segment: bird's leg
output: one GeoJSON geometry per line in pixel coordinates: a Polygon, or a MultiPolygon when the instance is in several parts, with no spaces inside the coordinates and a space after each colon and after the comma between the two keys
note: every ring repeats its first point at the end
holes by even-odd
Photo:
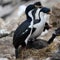
{"type": "Polygon", "coordinates": [[[19,48],[15,49],[15,53],[16,59],[20,57],[18,55],[19,51],[18,53],[18,49],[19,48]]]}
{"type": "Polygon", "coordinates": [[[16,59],[19,58],[19,54],[22,46],[20,45],[19,47],[15,49],[15,53],[16,59]]]}
{"type": "Polygon", "coordinates": [[[18,57],[21,58],[23,58],[23,50],[26,50],[26,46],[19,46],[19,52],[17,53],[19,53],[18,57]]]}

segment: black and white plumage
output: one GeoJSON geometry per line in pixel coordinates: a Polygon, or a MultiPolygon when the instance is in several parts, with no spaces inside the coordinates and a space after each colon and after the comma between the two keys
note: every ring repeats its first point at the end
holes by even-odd
{"type": "MultiPolygon", "coordinates": [[[[37,2],[28,6],[27,7],[25,11],[25,13],[27,17],[27,20],[29,17],[28,16],[28,12],[31,11],[32,9],[34,9],[32,13],[34,17],[34,24],[39,23],[41,19],[40,19],[40,17],[39,17],[39,12],[40,10],[39,9],[43,8],[42,5],[40,2],[37,2]],[[40,8],[38,9],[38,8],[40,8]]],[[[44,30],[42,31],[49,30],[50,29],[50,27],[47,22],[45,24],[44,30]],[[47,25],[46,25],[47,24],[47,25]]],[[[35,30],[35,27],[34,30],[35,30]]]]}
{"type": "Polygon", "coordinates": [[[36,38],[37,37],[42,33],[45,26],[46,21],[47,17],[49,14],[46,14],[50,12],[50,9],[45,7],[44,7],[41,9],[38,8],[37,10],[39,10],[36,12],[39,12],[39,16],[40,18],[41,19],[37,20],[34,19],[35,24],[33,26],[33,31],[34,29],[36,30],[32,33],[31,38],[36,38]],[[35,22],[36,20],[37,22],[38,23],[35,22]]]}
{"type": "Polygon", "coordinates": [[[33,24],[33,18],[31,14],[32,10],[29,12],[29,19],[24,21],[16,30],[14,33],[13,40],[13,44],[15,48],[16,58],[18,58],[18,49],[20,45],[23,47],[25,47],[26,46],[32,32],[33,24]]]}
{"type": "MultiPolygon", "coordinates": [[[[37,47],[38,46],[38,48],[41,47],[41,44],[36,42],[38,42],[38,40],[36,41],[36,39],[39,35],[41,35],[42,32],[43,32],[44,29],[48,29],[48,26],[50,28],[48,24],[46,24],[46,20],[49,14],[46,14],[50,12],[50,9],[45,7],[44,7],[41,9],[38,8],[39,10],[37,12],[39,11],[39,19],[34,19],[33,30],[32,31],[35,31],[31,34],[30,40],[29,40],[27,45],[29,47],[29,46],[32,47],[34,46],[37,47]],[[33,44],[33,45],[32,44],[33,44]],[[36,44],[36,45],[35,45],[36,44]],[[40,46],[39,46],[40,45],[40,46]]],[[[34,14],[33,15],[34,16],[34,14]]]]}
{"type": "Polygon", "coordinates": [[[33,44],[28,43],[27,46],[27,48],[32,48],[37,49],[41,49],[48,46],[50,44],[51,44],[56,37],[56,36],[60,36],[60,28],[56,28],[58,29],[54,29],[56,30],[53,32],[51,37],[50,37],[48,41],[47,41],[43,39],[37,39],[33,42],[31,43],[33,44]]]}
{"type": "MultiPolygon", "coordinates": [[[[40,2],[36,2],[35,4],[30,5],[26,8],[25,13],[26,14],[27,20],[29,17],[28,16],[28,12],[31,11],[32,9],[34,9],[32,13],[34,17],[34,25],[40,22],[41,20],[39,16],[39,12],[40,10],[38,10],[42,8],[42,6],[40,2]],[[34,6],[41,6],[37,8],[37,7],[34,6]],[[40,8],[38,9],[38,8],[40,8]]],[[[45,23],[45,26],[43,31],[45,32],[46,29],[47,31],[51,28],[49,26],[48,23],[45,23]],[[47,24],[47,25],[46,25],[47,24]]],[[[34,28],[34,30],[36,29],[34,28]]]]}
{"type": "MultiPolygon", "coordinates": [[[[34,17],[34,25],[39,23],[41,20],[39,16],[40,12],[40,10],[44,7],[40,7],[38,8],[34,8],[33,12],[32,13],[34,17]]],[[[45,35],[51,27],[48,22],[46,22],[42,33],[41,36],[45,35]]],[[[48,18],[47,20],[49,21],[48,18]]]]}
{"type": "Polygon", "coordinates": [[[30,10],[37,8],[41,8],[42,6],[41,2],[39,1],[40,2],[36,2],[33,4],[28,5],[25,11],[26,17],[28,20],[29,18],[28,13],[30,12],[28,11],[32,11],[30,10]]]}
{"type": "MultiPolygon", "coordinates": [[[[40,12],[40,10],[38,10],[46,7],[42,7],[42,4],[40,7],[36,8],[35,7],[33,11],[34,21],[34,25],[39,23],[41,20],[39,16],[40,12]]],[[[48,31],[51,27],[51,25],[49,25],[49,21],[48,18],[46,22],[42,33],[41,36],[46,35],[44,34],[48,33],[48,31]]]]}

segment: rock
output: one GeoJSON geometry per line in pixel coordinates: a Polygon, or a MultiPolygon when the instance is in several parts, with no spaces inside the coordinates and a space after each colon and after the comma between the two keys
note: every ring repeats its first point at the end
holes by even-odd
{"type": "Polygon", "coordinates": [[[0,58],[0,60],[10,60],[7,58],[0,58]]]}
{"type": "Polygon", "coordinates": [[[52,11],[55,16],[59,17],[60,15],[60,3],[56,3],[52,8],[52,11]]]}
{"type": "Polygon", "coordinates": [[[58,42],[56,51],[52,54],[51,59],[52,60],[60,60],[60,42],[59,44],[58,42]]]}
{"type": "Polygon", "coordinates": [[[11,31],[10,32],[15,30],[16,29],[18,25],[17,20],[8,20],[5,25],[5,29],[6,27],[7,31],[11,31]]]}
{"type": "Polygon", "coordinates": [[[5,29],[5,24],[6,24],[4,20],[1,18],[0,19],[0,34],[9,33],[9,31],[8,33],[6,27],[5,29]]]}
{"type": "MultiPolygon", "coordinates": [[[[12,1],[11,0],[3,0],[3,3],[7,3],[12,1]]],[[[0,2],[1,2],[1,1],[0,0],[0,2]]]]}
{"type": "Polygon", "coordinates": [[[4,20],[0,18],[0,39],[3,35],[4,36],[10,33],[10,31],[9,33],[5,27],[5,23],[6,24],[4,20]]]}
{"type": "Polygon", "coordinates": [[[24,5],[20,5],[22,6],[19,6],[17,14],[19,18],[25,11],[26,7],[25,5],[24,5]]]}
{"type": "Polygon", "coordinates": [[[44,60],[51,60],[51,58],[49,57],[44,60]]]}
{"type": "Polygon", "coordinates": [[[15,56],[15,50],[12,44],[12,37],[8,37],[10,36],[2,38],[0,40],[0,56],[2,59],[2,57],[4,58],[8,58],[10,60],[14,60],[15,58],[14,54],[15,56]]]}
{"type": "Polygon", "coordinates": [[[11,14],[14,9],[15,8],[10,5],[6,5],[5,7],[0,6],[0,16],[1,18],[5,18],[11,14]],[[4,13],[4,11],[5,11],[5,12],[4,13]]]}
{"type": "MultiPolygon", "coordinates": [[[[37,59],[38,60],[42,58],[42,60],[43,60],[43,58],[49,57],[46,60],[49,60],[49,59],[52,60],[52,57],[53,59],[56,59],[56,58],[59,59],[60,58],[60,53],[59,53],[60,51],[59,52],[56,52],[58,48],[59,50],[58,43],[54,42],[50,44],[50,45],[42,49],[33,49],[33,48],[32,49],[25,49],[24,48],[20,50],[20,58],[23,58],[24,59],[24,58],[29,58],[29,57],[32,57],[34,60],[37,59]],[[57,57],[55,58],[55,57],[57,57]]],[[[60,44],[59,45],[60,45],[60,44]]]]}
{"type": "Polygon", "coordinates": [[[22,5],[18,7],[17,10],[14,11],[13,15],[5,20],[6,24],[5,23],[5,27],[8,31],[12,31],[16,30],[16,29],[18,26],[19,25],[26,19],[25,14],[24,14],[26,6],[24,5],[22,5]]]}
{"type": "MultiPolygon", "coordinates": [[[[54,46],[51,46],[53,48],[51,49],[52,51],[51,52],[53,53],[50,55],[50,57],[46,58],[46,60],[60,60],[60,43],[58,43],[56,44],[56,42],[55,43],[56,46],[55,46],[55,49],[53,49],[54,48],[54,46]],[[53,50],[52,49],[53,49],[53,50]]],[[[53,45],[55,45],[53,44],[53,45]]]]}
{"type": "Polygon", "coordinates": [[[5,22],[1,17],[0,20],[0,29],[4,28],[5,22]]]}
{"type": "Polygon", "coordinates": [[[19,24],[20,25],[26,18],[24,12],[26,7],[27,6],[23,5],[21,6],[20,6],[16,13],[16,17],[15,15],[12,19],[12,17],[7,18],[4,22],[1,18],[0,24],[1,22],[0,27],[0,37],[7,36],[13,31],[15,31],[19,24]],[[22,9],[24,10],[22,12],[21,8],[22,9]],[[22,7],[23,7],[24,8],[22,8],[22,7]],[[20,12],[21,12],[21,13],[20,14],[20,12]],[[18,13],[19,13],[19,14],[18,15],[18,13]],[[6,36],[6,34],[7,34],[7,35],[6,36]]]}
{"type": "Polygon", "coordinates": [[[57,19],[54,14],[50,16],[50,22],[49,22],[53,27],[57,27],[56,19],[57,21],[57,19]]]}
{"type": "Polygon", "coordinates": [[[57,3],[53,5],[52,10],[52,12],[53,16],[52,14],[51,19],[53,26],[58,27],[60,26],[60,3],[57,3]]]}
{"type": "Polygon", "coordinates": [[[35,60],[31,57],[29,58],[25,59],[27,60],[35,60]]]}
{"type": "Polygon", "coordinates": [[[12,3],[12,1],[10,0],[11,1],[7,0],[9,1],[3,1],[5,0],[1,1],[1,3],[0,3],[2,7],[4,7],[8,5],[11,5],[12,3]]]}
{"type": "Polygon", "coordinates": [[[60,60],[60,53],[56,53],[52,55],[54,56],[51,57],[51,60],[60,60]]]}
{"type": "Polygon", "coordinates": [[[43,6],[49,7],[50,8],[55,4],[59,2],[60,2],[60,0],[39,0],[42,2],[43,6]]]}
{"type": "Polygon", "coordinates": [[[20,5],[21,0],[12,0],[12,4],[15,5],[19,4],[20,5]]]}

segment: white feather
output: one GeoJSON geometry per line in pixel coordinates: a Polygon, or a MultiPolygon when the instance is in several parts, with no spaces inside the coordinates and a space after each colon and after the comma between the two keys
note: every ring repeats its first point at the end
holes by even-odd
{"type": "Polygon", "coordinates": [[[47,34],[48,32],[48,30],[46,30],[40,34],[42,35],[40,36],[43,36],[47,34]]]}
{"type": "Polygon", "coordinates": [[[34,28],[36,28],[36,30],[32,35],[32,37],[38,37],[43,31],[45,24],[46,21],[44,19],[44,13],[42,12],[40,12],[40,16],[41,20],[39,23],[33,25],[34,28]]]}
{"type": "MultiPolygon", "coordinates": [[[[41,21],[38,23],[33,25],[34,28],[36,28],[36,30],[32,35],[31,37],[33,38],[34,37],[38,37],[43,31],[45,24],[46,23],[48,18],[48,14],[41,12],[40,11],[40,15],[41,21]]],[[[47,32],[46,31],[46,33],[47,33],[47,32]]]]}
{"type": "Polygon", "coordinates": [[[49,14],[45,14],[44,19],[45,17],[46,22],[49,24],[50,15],[49,14]]]}

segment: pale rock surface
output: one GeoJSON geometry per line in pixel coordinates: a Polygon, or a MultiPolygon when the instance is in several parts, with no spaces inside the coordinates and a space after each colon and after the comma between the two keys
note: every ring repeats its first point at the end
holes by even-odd
{"type": "Polygon", "coordinates": [[[7,58],[0,58],[0,60],[10,60],[7,58]]]}
{"type": "Polygon", "coordinates": [[[0,20],[0,29],[4,28],[5,22],[1,17],[0,20]]]}
{"type": "Polygon", "coordinates": [[[52,8],[52,13],[53,15],[51,17],[51,21],[55,27],[59,27],[60,25],[60,3],[56,3],[52,8]]]}

